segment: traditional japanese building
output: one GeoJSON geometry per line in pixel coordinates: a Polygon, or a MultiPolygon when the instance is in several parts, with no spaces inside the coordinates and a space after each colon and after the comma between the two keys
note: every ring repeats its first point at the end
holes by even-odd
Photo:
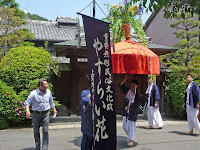
{"type": "MultiPolygon", "coordinates": [[[[86,74],[88,74],[87,54],[87,50],[85,40],[83,35],[81,42],[80,48],[77,48],[78,43],[78,39],[73,40],[54,44],[56,53],[57,56],[61,56],[70,59],[70,70],[66,71],[62,71],[61,78],[54,77],[55,95],[63,104],[67,106],[71,106],[71,114],[79,114],[79,106],[81,95],[82,90],[87,88],[87,79],[86,74]]],[[[122,106],[123,106],[124,94],[120,91],[119,86],[120,82],[123,80],[125,75],[118,74],[114,74],[115,95],[116,105],[117,114],[120,114],[122,106]]],[[[165,105],[166,107],[165,100],[164,92],[165,72],[169,70],[163,65],[161,67],[161,74],[157,78],[157,84],[159,87],[161,96],[161,100],[160,104],[161,111],[165,111],[165,105]]],[[[156,44],[150,41],[147,47],[156,53],[158,56],[173,52],[178,50],[174,48],[156,44]]],[[[138,90],[143,96],[143,103],[145,103],[146,97],[145,93],[147,86],[147,75],[131,75],[129,82],[133,79],[137,79],[139,81],[139,85],[138,90]]],[[[139,42],[135,34],[132,38],[133,41],[139,42]]]]}
{"type": "MultiPolygon", "coordinates": [[[[48,42],[47,47],[52,56],[52,57],[56,58],[59,62],[64,64],[68,66],[68,70],[61,70],[61,75],[62,76],[58,77],[53,74],[52,79],[54,87],[54,96],[59,100],[61,104],[67,107],[69,111],[68,114],[75,114],[75,115],[79,114],[79,106],[81,95],[82,90],[87,88],[87,79],[86,75],[88,74],[87,53],[86,43],[85,42],[83,28],[79,28],[78,22],[78,18],[62,17],[57,17],[56,21],[47,21],[27,20],[27,24],[23,28],[28,28],[30,32],[34,34],[34,39],[30,42],[34,42],[36,47],[45,47],[45,43],[48,42]],[[81,37],[80,48],[77,48],[78,42],[79,44],[78,38],[79,32],[81,37]]],[[[121,114],[120,113],[123,103],[124,96],[119,87],[120,82],[124,79],[124,75],[115,74],[114,79],[116,99],[117,114],[121,114]]],[[[169,70],[162,64],[160,68],[161,74],[157,78],[157,85],[159,86],[161,95],[161,111],[165,112],[166,107],[167,105],[165,99],[164,90],[165,72],[169,70]]],[[[159,56],[172,52],[176,51],[177,49],[168,46],[158,45],[150,41],[147,47],[153,51],[159,56]]],[[[131,75],[129,81],[133,79],[133,78],[138,80],[140,85],[138,89],[141,94],[143,94],[143,104],[146,99],[145,91],[147,87],[147,75],[131,75]]],[[[132,41],[139,42],[137,35],[132,35],[132,41]]]]}

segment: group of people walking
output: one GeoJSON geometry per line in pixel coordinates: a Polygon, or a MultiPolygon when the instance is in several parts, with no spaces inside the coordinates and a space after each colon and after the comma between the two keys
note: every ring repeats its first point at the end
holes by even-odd
{"type": "MultiPolygon", "coordinates": [[[[26,117],[30,118],[31,114],[29,108],[32,104],[33,117],[32,119],[33,125],[36,150],[40,150],[41,143],[40,138],[40,124],[42,124],[43,129],[43,133],[42,150],[48,150],[49,138],[48,130],[49,120],[49,111],[51,106],[55,115],[57,113],[50,90],[48,90],[48,82],[44,79],[40,79],[38,83],[38,89],[31,92],[24,104],[26,109],[26,117]]],[[[123,122],[122,126],[127,136],[128,146],[133,146],[136,134],[136,124],[140,103],[141,105],[142,96],[137,89],[139,85],[138,80],[132,80],[129,88],[125,84],[127,80],[128,76],[125,76],[124,80],[119,85],[121,90],[125,95],[123,110],[122,109],[123,122]]],[[[185,92],[184,107],[187,113],[188,125],[189,132],[185,133],[188,135],[193,134],[194,129],[200,130],[200,125],[199,121],[197,117],[199,113],[200,101],[200,91],[199,87],[193,80],[192,75],[188,74],[187,77],[188,85],[185,92]]],[[[83,91],[81,95],[81,100],[80,104],[81,108],[81,130],[83,134],[81,145],[81,150],[92,150],[93,144],[93,137],[92,104],[91,99],[90,88],[83,91]]],[[[147,101],[148,113],[148,124],[147,129],[151,129],[155,127],[162,130],[163,124],[161,115],[159,109],[159,101],[160,97],[159,90],[156,84],[154,84],[151,78],[148,78],[148,87],[145,93],[148,95],[147,101]]],[[[90,85],[88,82],[88,87],[90,85]]]]}
{"type": "MultiPolygon", "coordinates": [[[[127,136],[128,146],[133,146],[136,135],[136,123],[138,115],[140,105],[142,100],[142,96],[137,89],[140,83],[136,80],[132,80],[129,87],[125,85],[128,78],[128,74],[124,79],[119,86],[121,90],[125,95],[123,108],[122,111],[122,117],[123,121],[122,126],[127,136]]],[[[200,125],[199,121],[197,117],[199,113],[200,93],[199,87],[193,80],[192,75],[188,74],[187,77],[188,86],[186,87],[184,103],[184,107],[187,113],[188,125],[189,132],[185,133],[188,135],[193,134],[194,129],[200,130],[200,125]]],[[[152,128],[162,129],[163,125],[162,117],[159,110],[159,104],[160,96],[158,87],[153,81],[150,76],[147,80],[148,86],[146,91],[147,97],[147,105],[148,125],[145,129],[154,129],[152,128]]],[[[92,150],[93,139],[92,126],[92,116],[91,118],[92,111],[92,107],[90,97],[90,90],[88,89],[82,92],[81,99],[81,110],[82,126],[81,130],[83,134],[81,145],[81,150],[92,150]],[[86,118],[89,117],[89,121],[88,118],[86,118]]]]}
{"type": "MultiPolygon", "coordinates": [[[[139,85],[137,80],[132,80],[129,89],[126,85],[125,87],[125,83],[127,80],[128,76],[126,76],[124,80],[121,82],[120,87],[121,91],[125,94],[126,94],[124,102],[124,106],[122,116],[123,114],[123,124],[122,126],[124,130],[128,137],[127,142],[128,140],[128,146],[133,146],[134,144],[136,129],[136,124],[138,112],[141,100],[141,96],[137,90],[137,88],[139,85]]],[[[187,115],[189,133],[188,131],[186,134],[189,135],[193,134],[193,130],[196,129],[196,130],[200,130],[200,124],[198,118],[199,111],[200,105],[200,90],[198,85],[194,82],[193,83],[193,78],[191,74],[187,74],[187,79],[188,85],[185,92],[184,105],[183,107],[186,109],[187,115]]],[[[162,129],[163,125],[163,123],[161,115],[159,109],[159,103],[160,97],[159,90],[156,84],[154,84],[151,78],[148,78],[147,83],[148,81],[148,87],[145,93],[148,95],[147,102],[148,127],[145,128],[149,129],[153,129],[155,125],[158,129],[162,129]]]]}
{"type": "MultiPolygon", "coordinates": [[[[120,88],[122,92],[126,95],[124,101],[124,105],[122,111],[123,121],[122,126],[127,136],[128,146],[133,146],[134,144],[136,129],[136,123],[138,115],[139,107],[141,103],[142,99],[142,95],[138,92],[137,87],[138,89],[139,84],[137,80],[132,80],[129,88],[125,84],[127,80],[128,76],[128,74],[120,84],[120,88]]],[[[81,108],[81,130],[83,134],[81,144],[81,150],[92,150],[93,139],[93,135],[92,114],[92,103],[90,97],[91,97],[90,93],[90,89],[88,88],[88,89],[83,91],[81,95],[81,100],[80,104],[81,108]]],[[[148,129],[153,128],[154,123],[155,121],[155,126],[156,126],[160,129],[162,128],[163,124],[161,115],[159,111],[159,101],[160,97],[158,87],[153,83],[152,82],[151,78],[148,78],[148,83],[149,85],[147,89],[146,93],[148,96],[148,103],[147,105],[149,109],[148,110],[148,129]]]]}

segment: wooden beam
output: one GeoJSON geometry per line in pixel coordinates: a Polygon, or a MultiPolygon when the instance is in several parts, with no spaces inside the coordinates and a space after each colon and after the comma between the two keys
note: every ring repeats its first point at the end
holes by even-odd
{"type": "Polygon", "coordinates": [[[77,55],[78,57],[82,56],[83,57],[87,57],[87,50],[82,48],[81,49],[77,49],[65,47],[58,47],[60,48],[56,48],[56,56],[64,56],[65,58],[66,55],[70,55],[68,56],[73,55],[77,55]]]}

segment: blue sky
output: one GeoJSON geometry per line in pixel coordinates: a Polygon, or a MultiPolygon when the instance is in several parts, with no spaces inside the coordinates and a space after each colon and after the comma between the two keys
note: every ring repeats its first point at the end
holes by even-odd
{"type": "MultiPolygon", "coordinates": [[[[93,0],[14,0],[19,4],[19,8],[22,10],[26,9],[27,8],[30,13],[33,14],[37,14],[43,17],[53,21],[55,20],[57,16],[77,17],[77,12],[79,12],[87,6],[93,0]]],[[[106,6],[103,4],[118,4],[119,2],[123,2],[123,0],[96,0],[96,1],[105,13],[107,16],[108,14],[108,12],[106,6]]],[[[101,19],[101,18],[105,18],[105,16],[98,7],[97,5],[96,7],[96,18],[101,19]]],[[[82,13],[88,15],[88,16],[92,15],[92,4],[91,7],[86,8],[82,13]]],[[[143,24],[144,23],[145,23],[151,13],[144,13],[142,17],[143,24]]]]}

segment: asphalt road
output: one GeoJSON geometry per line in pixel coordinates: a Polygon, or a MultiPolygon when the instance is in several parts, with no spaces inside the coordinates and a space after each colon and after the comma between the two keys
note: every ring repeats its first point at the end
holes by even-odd
{"type": "MultiPolygon", "coordinates": [[[[187,126],[187,122],[183,121],[184,122],[174,121],[168,122],[164,122],[165,127],[164,125],[163,129],[145,129],[146,124],[145,120],[144,122],[137,122],[135,146],[131,148],[127,146],[126,137],[124,132],[121,126],[121,122],[118,123],[117,128],[117,150],[176,150],[200,150],[200,136],[198,131],[195,131],[195,134],[192,136],[186,135],[184,133],[188,131],[187,126]]],[[[57,125],[51,125],[49,130],[50,138],[49,150],[80,150],[81,136],[80,123],[76,123],[76,126],[62,124],[61,126],[57,125]]],[[[34,150],[34,145],[33,132],[32,128],[21,129],[9,129],[0,131],[0,150],[34,150]]]]}

